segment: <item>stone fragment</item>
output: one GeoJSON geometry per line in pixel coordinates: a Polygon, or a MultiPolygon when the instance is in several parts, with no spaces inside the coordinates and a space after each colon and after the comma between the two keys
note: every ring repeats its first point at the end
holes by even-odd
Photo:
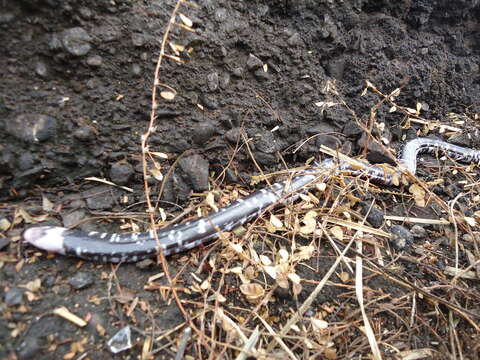
{"type": "Polygon", "coordinates": [[[79,290],[87,287],[93,284],[94,282],[93,276],[89,273],[85,272],[77,272],[68,282],[74,289],[79,290]]]}
{"type": "Polygon", "coordinates": [[[407,246],[413,243],[413,236],[409,230],[404,227],[400,225],[395,225],[391,227],[390,232],[392,236],[390,240],[390,242],[394,248],[398,250],[402,250],[407,246]]]}
{"type": "Polygon", "coordinates": [[[252,54],[249,54],[246,65],[248,70],[253,71],[263,66],[263,62],[259,58],[252,54]]]}
{"type": "Polygon", "coordinates": [[[83,28],[79,27],[75,27],[66,30],[61,33],[61,42],[65,50],[72,55],[78,57],[86,55],[91,49],[91,44],[92,39],[89,35],[83,28]]]}
{"type": "Polygon", "coordinates": [[[56,119],[50,116],[36,113],[25,113],[16,116],[15,118],[6,122],[6,132],[15,137],[26,142],[40,142],[45,141],[50,138],[55,137],[57,130],[57,123],[56,119]]]}
{"type": "Polygon", "coordinates": [[[121,163],[116,163],[111,166],[109,174],[110,176],[111,181],[118,185],[124,185],[128,183],[131,179],[134,174],[134,170],[131,164],[123,162],[119,162],[121,163]]]}
{"type": "Polygon", "coordinates": [[[209,161],[202,156],[198,154],[194,154],[180,159],[179,163],[179,167],[181,170],[183,175],[182,178],[188,183],[192,185],[194,191],[202,192],[208,190],[209,161]]]}

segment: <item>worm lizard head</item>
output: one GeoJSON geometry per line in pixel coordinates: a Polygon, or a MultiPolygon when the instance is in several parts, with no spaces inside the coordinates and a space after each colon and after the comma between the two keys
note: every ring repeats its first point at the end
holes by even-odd
{"type": "Polygon", "coordinates": [[[23,232],[23,239],[27,242],[36,247],[48,251],[63,254],[66,252],[63,246],[64,240],[64,233],[67,229],[66,228],[49,226],[39,226],[37,227],[32,227],[28,229],[23,232]]]}

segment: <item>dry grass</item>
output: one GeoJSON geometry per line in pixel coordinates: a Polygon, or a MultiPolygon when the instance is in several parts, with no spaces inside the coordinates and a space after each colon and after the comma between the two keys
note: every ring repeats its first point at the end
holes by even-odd
{"type": "MultiPolygon", "coordinates": [[[[281,359],[394,358],[399,359],[450,358],[467,359],[478,355],[480,294],[478,290],[480,267],[479,238],[476,225],[455,208],[459,198],[447,203],[431,191],[431,186],[406,173],[406,180],[418,186],[393,194],[363,181],[339,177],[325,182],[320,178],[313,192],[301,195],[301,200],[281,210],[270,209],[246,228],[223,234],[202,259],[197,251],[179,259],[183,265],[174,278],[169,274],[166,258],[160,254],[159,259],[170,286],[159,286],[154,277],[144,288],[153,291],[159,291],[166,300],[174,298],[184,317],[185,325],[166,332],[159,337],[146,336],[142,358],[148,359],[167,347],[183,358],[212,359],[226,358],[245,359],[250,356],[267,359],[281,359]],[[388,245],[389,232],[368,226],[357,210],[358,195],[374,190],[378,200],[369,205],[404,204],[407,211],[415,206],[437,203],[443,211],[436,219],[426,219],[410,215],[385,217],[386,224],[420,223],[428,226],[430,242],[416,244],[400,253],[388,245]],[[455,252],[451,253],[434,242],[437,236],[447,236],[455,252]],[[178,280],[185,276],[193,277],[194,286],[182,287],[178,280]],[[182,273],[192,265],[199,270],[190,274],[182,273]],[[182,293],[194,294],[194,300],[185,298],[182,293]]],[[[176,20],[181,9],[188,13],[187,2],[178,1],[165,32],[155,73],[150,126],[142,138],[142,151],[147,209],[152,226],[156,228],[161,211],[152,204],[147,178],[153,175],[149,169],[162,169],[148,145],[149,136],[155,131],[156,111],[163,101],[172,101],[177,91],[160,80],[161,64],[165,59],[182,62],[178,56],[165,52],[173,26],[192,32],[187,20],[180,24],[176,20]]],[[[401,89],[385,95],[368,81],[365,90],[377,94],[381,100],[372,109],[366,125],[352,113],[372,141],[378,142],[388,153],[388,142],[372,135],[374,129],[381,133],[384,125],[377,122],[376,113],[381,106],[389,106],[390,111],[404,114],[404,126],[422,125],[421,134],[437,131],[448,136],[459,131],[459,119],[449,123],[428,120],[421,116],[421,105],[411,108],[395,103],[401,89]]],[[[212,185],[220,199],[216,206],[221,206],[246,193],[243,189],[221,185],[223,173],[218,175],[212,185]]],[[[296,171],[286,169],[284,174],[265,175],[249,148],[250,139],[244,137],[232,153],[230,164],[239,150],[246,150],[268,187],[273,176],[292,177],[296,171]]],[[[478,204],[477,189],[468,175],[463,202],[473,206],[478,204]]],[[[335,90],[335,83],[329,83],[326,90],[332,96],[318,106],[347,106],[335,90]]],[[[195,207],[197,216],[206,213],[210,207],[205,202],[195,207]]],[[[262,103],[275,114],[273,109],[263,97],[257,94],[262,103]]],[[[464,171],[462,166],[452,165],[458,171],[464,171]]],[[[343,160],[358,162],[343,156],[343,160]]]]}

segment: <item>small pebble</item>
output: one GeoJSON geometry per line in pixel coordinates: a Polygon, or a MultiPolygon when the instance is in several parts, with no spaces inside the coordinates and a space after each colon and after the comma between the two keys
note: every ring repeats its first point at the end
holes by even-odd
{"type": "Polygon", "coordinates": [[[237,67],[232,69],[232,73],[235,77],[239,78],[243,77],[244,72],[243,68],[239,67],[237,67]]]}
{"type": "Polygon", "coordinates": [[[115,202],[114,197],[112,193],[112,189],[110,187],[102,186],[96,186],[82,193],[86,198],[87,207],[92,210],[102,210],[111,209],[115,202]]]}
{"type": "Polygon", "coordinates": [[[154,260],[150,259],[145,259],[136,263],[135,264],[135,265],[138,269],[145,270],[150,268],[156,264],[156,263],[154,260]]]}
{"type": "Polygon", "coordinates": [[[362,208],[361,213],[363,214],[361,215],[366,215],[368,211],[367,220],[372,226],[376,228],[380,228],[382,225],[384,221],[384,211],[376,207],[371,207],[371,209],[369,204],[365,204],[362,208]]]}
{"type": "Polygon", "coordinates": [[[116,163],[111,166],[109,174],[110,176],[111,181],[118,185],[124,185],[128,183],[131,179],[134,174],[134,170],[131,164],[123,162],[119,162],[121,163],[116,163]]]}
{"type": "Polygon", "coordinates": [[[133,75],[137,76],[141,74],[141,69],[140,65],[136,64],[132,64],[132,66],[131,70],[133,75]]]}
{"type": "Polygon", "coordinates": [[[415,238],[424,238],[427,236],[427,232],[422,226],[418,225],[413,225],[410,231],[415,238]]]}
{"type": "Polygon", "coordinates": [[[37,359],[41,358],[39,356],[43,347],[45,346],[44,341],[43,342],[39,336],[32,335],[28,335],[24,339],[16,349],[16,353],[19,360],[37,359]]]}
{"type": "Polygon", "coordinates": [[[66,51],[72,55],[77,57],[86,55],[91,49],[91,43],[92,39],[89,35],[83,28],[79,27],[75,27],[66,30],[61,33],[61,40],[63,47],[66,51]]]}
{"type": "Polygon", "coordinates": [[[20,305],[24,303],[23,295],[25,290],[20,288],[15,288],[15,287],[5,292],[4,299],[6,305],[9,306],[13,306],[20,305]]]}
{"type": "Polygon", "coordinates": [[[73,136],[77,139],[83,141],[90,141],[95,139],[95,132],[93,128],[93,127],[87,125],[83,126],[82,126],[74,131],[73,136]]]}
{"type": "Polygon", "coordinates": [[[263,65],[263,63],[259,58],[252,54],[249,54],[246,65],[248,70],[252,71],[257,70],[257,69],[262,67],[263,65]]]}
{"type": "Polygon", "coordinates": [[[209,163],[207,159],[202,156],[198,154],[194,154],[189,156],[181,158],[179,162],[179,167],[183,174],[183,179],[187,182],[192,185],[193,189],[194,190],[199,192],[208,190],[209,163]]]}
{"type": "Polygon", "coordinates": [[[79,290],[87,287],[93,284],[94,280],[91,274],[86,272],[77,272],[68,282],[74,289],[79,290]]]}
{"type": "Polygon", "coordinates": [[[255,137],[254,143],[256,151],[257,150],[268,154],[272,154],[278,151],[278,145],[274,134],[270,131],[265,130],[258,133],[255,137]]]}
{"type": "Polygon", "coordinates": [[[208,109],[211,110],[216,110],[219,106],[218,101],[214,98],[216,97],[212,96],[206,94],[202,94],[200,97],[200,100],[203,105],[208,109]]]}
{"type": "Polygon", "coordinates": [[[102,57],[98,55],[92,55],[94,56],[89,56],[86,61],[88,65],[94,67],[98,67],[102,65],[103,61],[102,57]]]}
{"type": "Polygon", "coordinates": [[[50,138],[54,138],[57,131],[57,123],[56,119],[50,116],[36,113],[22,113],[6,123],[6,132],[15,137],[23,141],[31,143],[35,143],[44,141],[50,138]]]}
{"type": "Polygon", "coordinates": [[[86,219],[88,215],[87,211],[85,209],[81,208],[69,212],[64,214],[65,213],[61,213],[63,226],[68,228],[74,226],[76,226],[82,222],[82,220],[86,219]]]}
{"type": "Polygon", "coordinates": [[[194,127],[193,130],[193,135],[192,137],[195,142],[200,145],[204,144],[209,140],[215,135],[217,130],[216,128],[212,123],[208,122],[201,122],[201,123],[194,127]]]}
{"type": "Polygon", "coordinates": [[[299,33],[294,33],[294,34],[290,36],[291,37],[287,40],[287,44],[292,47],[301,46],[303,42],[301,36],[300,37],[299,33]]]}
{"type": "Polygon", "coordinates": [[[413,236],[409,230],[404,227],[400,225],[395,225],[391,227],[390,232],[392,236],[390,240],[391,243],[394,248],[398,250],[402,250],[407,246],[413,243],[413,236]]]}
{"type": "Polygon", "coordinates": [[[266,73],[263,68],[258,68],[254,73],[255,77],[259,80],[266,80],[270,79],[270,75],[267,71],[266,73]]]}
{"type": "Polygon", "coordinates": [[[39,76],[43,78],[47,77],[48,73],[48,69],[45,63],[41,61],[39,61],[35,63],[35,73],[39,76]]]}
{"type": "Polygon", "coordinates": [[[207,85],[210,91],[214,91],[218,89],[219,85],[219,77],[217,72],[214,72],[207,75],[207,85]]]}
{"type": "Polygon", "coordinates": [[[3,238],[0,238],[0,250],[2,250],[8,246],[10,242],[10,239],[5,237],[1,237],[3,238]]]}
{"type": "Polygon", "coordinates": [[[146,40],[145,36],[143,34],[137,33],[133,33],[131,37],[133,45],[136,47],[141,47],[145,44],[146,40]]]}

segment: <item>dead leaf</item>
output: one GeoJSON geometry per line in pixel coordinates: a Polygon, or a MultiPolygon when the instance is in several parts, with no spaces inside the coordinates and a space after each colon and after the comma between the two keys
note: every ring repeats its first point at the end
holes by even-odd
{"type": "Polygon", "coordinates": [[[262,264],[263,265],[268,266],[272,264],[272,261],[268,257],[264,255],[260,255],[259,258],[262,264]]]}
{"type": "Polygon", "coordinates": [[[330,230],[331,234],[337,239],[341,241],[343,241],[344,237],[344,235],[342,227],[338,226],[333,226],[330,230]]]}
{"type": "Polygon", "coordinates": [[[175,98],[176,94],[174,92],[170,91],[162,91],[161,93],[160,91],[160,96],[165,99],[168,100],[173,100],[175,98]]]}
{"type": "Polygon", "coordinates": [[[279,229],[283,227],[283,223],[282,222],[279,218],[272,214],[270,216],[270,222],[274,227],[279,229]]]}
{"type": "Polygon", "coordinates": [[[188,18],[188,17],[181,13],[179,13],[179,16],[182,22],[187,26],[191,28],[193,25],[193,21],[188,18]]]}
{"type": "Polygon", "coordinates": [[[272,266],[264,266],[263,268],[266,273],[272,278],[275,279],[277,278],[277,274],[276,267],[272,266]]]}
{"type": "Polygon", "coordinates": [[[42,195],[42,209],[47,212],[49,212],[53,211],[54,207],[54,205],[46,196],[42,195]]]}
{"type": "Polygon", "coordinates": [[[153,168],[149,170],[150,172],[156,180],[160,182],[161,181],[163,180],[163,175],[161,171],[155,168],[153,168]]]}
{"type": "Polygon", "coordinates": [[[208,206],[212,209],[217,212],[218,210],[218,208],[216,204],[215,203],[214,194],[211,192],[209,192],[206,197],[205,201],[208,206]]]}
{"type": "Polygon", "coordinates": [[[289,258],[289,253],[285,248],[284,250],[283,248],[278,251],[278,255],[280,256],[280,261],[283,262],[287,262],[289,258]]]}
{"type": "Polygon", "coordinates": [[[349,281],[350,277],[348,272],[342,272],[339,274],[340,280],[344,283],[345,283],[349,281]]]}
{"type": "Polygon", "coordinates": [[[6,218],[0,218],[0,231],[6,231],[10,228],[11,224],[6,218]]]}
{"type": "Polygon", "coordinates": [[[310,320],[313,328],[316,331],[320,331],[324,330],[328,328],[329,324],[327,321],[315,318],[311,318],[310,320]]]}
{"type": "Polygon", "coordinates": [[[467,223],[469,225],[473,227],[474,226],[476,226],[476,220],[472,217],[464,217],[464,219],[467,223]]]}
{"type": "Polygon", "coordinates": [[[19,287],[25,288],[31,291],[31,292],[35,292],[39,290],[41,287],[41,279],[39,278],[36,279],[31,281],[24,285],[19,285],[19,287]]]}
{"type": "Polygon", "coordinates": [[[301,279],[297,274],[292,272],[293,273],[289,273],[287,276],[292,282],[292,283],[296,284],[300,284],[301,280],[301,279]]]}
{"type": "Polygon", "coordinates": [[[240,285],[240,291],[246,296],[247,300],[252,301],[258,300],[259,298],[264,296],[265,292],[265,291],[261,285],[254,283],[250,283],[248,284],[244,284],[240,285]]]}
{"type": "Polygon", "coordinates": [[[409,191],[413,196],[417,206],[421,207],[425,207],[425,190],[417,184],[415,183],[410,186],[409,191]]]}

